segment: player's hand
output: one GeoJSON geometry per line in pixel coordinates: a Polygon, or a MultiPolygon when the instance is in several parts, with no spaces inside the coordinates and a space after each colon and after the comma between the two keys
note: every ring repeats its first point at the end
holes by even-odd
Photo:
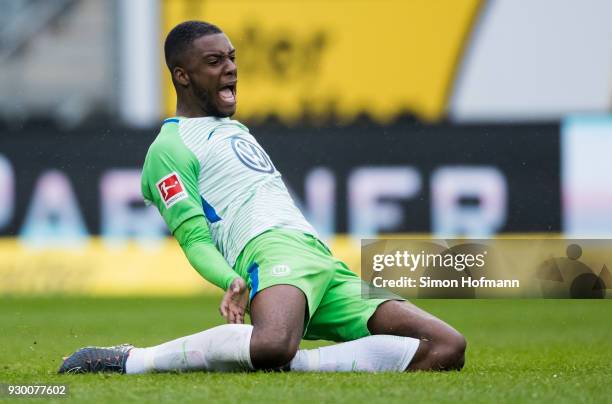
{"type": "Polygon", "coordinates": [[[244,316],[248,299],[248,289],[244,279],[237,277],[239,278],[234,279],[225,293],[220,305],[220,312],[227,322],[231,324],[244,324],[244,316]]]}

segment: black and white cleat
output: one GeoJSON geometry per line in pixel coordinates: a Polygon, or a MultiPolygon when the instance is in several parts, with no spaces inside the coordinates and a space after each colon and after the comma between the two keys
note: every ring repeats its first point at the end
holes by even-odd
{"type": "Polygon", "coordinates": [[[57,373],[95,373],[106,372],[125,373],[125,366],[130,350],[135,347],[127,343],[111,347],[88,347],[82,348],[75,352],[64,360],[57,373]]]}

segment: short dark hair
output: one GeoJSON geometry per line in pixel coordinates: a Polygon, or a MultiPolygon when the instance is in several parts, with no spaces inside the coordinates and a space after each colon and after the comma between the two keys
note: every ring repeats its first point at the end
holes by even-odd
{"type": "Polygon", "coordinates": [[[195,39],[207,35],[222,33],[221,29],[213,24],[202,21],[186,21],[179,24],[170,31],[165,40],[164,49],[166,64],[171,71],[179,62],[181,56],[189,47],[195,39]]]}

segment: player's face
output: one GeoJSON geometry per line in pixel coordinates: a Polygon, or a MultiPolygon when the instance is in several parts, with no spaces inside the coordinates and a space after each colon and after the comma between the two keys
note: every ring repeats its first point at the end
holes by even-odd
{"type": "Polygon", "coordinates": [[[194,94],[198,100],[202,109],[210,116],[227,117],[231,116],[235,113],[237,101],[236,95],[237,81],[237,68],[235,62],[235,50],[225,34],[221,33],[203,36],[194,40],[187,71],[194,94]]]}

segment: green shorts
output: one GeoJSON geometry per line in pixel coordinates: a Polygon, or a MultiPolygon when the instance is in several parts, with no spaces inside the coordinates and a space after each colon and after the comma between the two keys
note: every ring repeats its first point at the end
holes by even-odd
{"type": "Polygon", "coordinates": [[[274,229],[261,234],[249,242],[236,261],[235,270],[244,276],[251,290],[250,300],[260,291],[273,285],[286,284],[297,287],[306,295],[309,318],[305,325],[304,339],[318,340],[347,341],[370,335],[367,325],[369,319],[379,305],[390,299],[370,299],[362,298],[362,280],[342,262],[334,257],[324,244],[315,237],[297,231],[274,229]]]}

